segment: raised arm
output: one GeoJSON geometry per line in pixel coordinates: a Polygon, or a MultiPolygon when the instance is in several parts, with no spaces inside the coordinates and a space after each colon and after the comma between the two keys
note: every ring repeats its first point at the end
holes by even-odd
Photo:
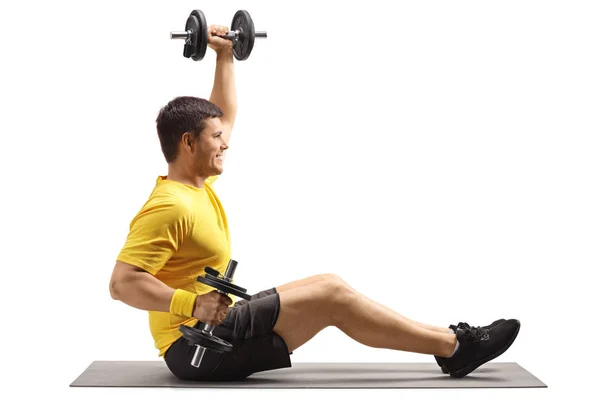
{"type": "Polygon", "coordinates": [[[225,26],[210,26],[208,30],[209,36],[209,45],[216,53],[216,67],[212,92],[209,100],[213,103],[220,107],[224,114],[221,120],[223,128],[223,135],[226,142],[228,142],[233,128],[237,112],[237,99],[235,83],[234,64],[232,41],[217,37],[217,35],[224,35],[228,32],[229,28],[225,26]]]}

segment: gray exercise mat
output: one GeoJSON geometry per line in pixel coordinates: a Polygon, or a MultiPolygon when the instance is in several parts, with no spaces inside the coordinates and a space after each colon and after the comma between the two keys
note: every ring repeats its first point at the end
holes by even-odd
{"type": "Polygon", "coordinates": [[[281,388],[285,389],[320,388],[438,388],[547,388],[544,383],[516,363],[498,363],[488,362],[464,378],[454,378],[442,373],[436,363],[293,363],[291,368],[287,368],[257,373],[240,382],[198,382],[182,381],[173,376],[163,361],[93,361],[85,371],[70,384],[71,387],[148,387],[191,388],[281,388]]]}

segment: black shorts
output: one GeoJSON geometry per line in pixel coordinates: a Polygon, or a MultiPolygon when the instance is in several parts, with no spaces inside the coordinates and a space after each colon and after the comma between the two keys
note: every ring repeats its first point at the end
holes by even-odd
{"type": "MultiPolygon", "coordinates": [[[[170,346],[164,356],[165,361],[170,371],[178,378],[184,380],[207,381],[225,381],[242,380],[256,372],[291,367],[290,353],[285,341],[272,330],[278,318],[280,307],[279,294],[274,287],[253,295],[250,301],[238,299],[224,321],[213,329],[214,335],[232,344],[234,349],[230,352],[218,353],[207,349],[198,369],[190,364],[196,347],[188,344],[187,340],[181,337],[170,346]]],[[[193,327],[200,328],[204,323],[199,322],[193,327]]]]}

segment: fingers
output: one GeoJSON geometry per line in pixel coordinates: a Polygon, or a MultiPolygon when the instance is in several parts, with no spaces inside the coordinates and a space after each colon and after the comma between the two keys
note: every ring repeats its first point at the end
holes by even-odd
{"type": "Polygon", "coordinates": [[[233,302],[231,298],[229,296],[222,293],[217,290],[212,290],[214,291],[210,292],[211,296],[213,296],[213,300],[217,301],[221,304],[228,306],[232,304],[233,302]]]}
{"type": "Polygon", "coordinates": [[[213,312],[208,315],[210,315],[206,320],[205,322],[211,325],[215,326],[220,324],[226,319],[228,312],[223,310],[218,309],[213,311],[213,312]]]}
{"type": "Polygon", "coordinates": [[[224,36],[228,33],[229,29],[229,28],[225,26],[215,25],[211,25],[208,30],[209,34],[215,36],[224,36]]]}
{"type": "Polygon", "coordinates": [[[215,310],[215,313],[213,317],[214,324],[220,324],[226,318],[228,313],[230,310],[229,306],[233,303],[232,299],[228,296],[221,293],[216,290],[210,293],[212,294],[217,302],[215,310]]]}
{"type": "Polygon", "coordinates": [[[223,309],[225,310],[221,309],[217,310],[217,311],[213,317],[211,325],[218,325],[222,323],[226,318],[229,310],[228,308],[223,309]]]}
{"type": "Polygon", "coordinates": [[[219,314],[219,319],[222,321],[226,319],[227,317],[228,311],[227,309],[222,311],[219,314]]]}
{"type": "Polygon", "coordinates": [[[229,27],[218,25],[212,25],[207,29],[208,33],[208,46],[219,53],[223,49],[233,49],[233,41],[228,39],[224,38],[229,31],[229,27]]]}
{"type": "Polygon", "coordinates": [[[213,296],[213,299],[227,306],[231,305],[233,303],[232,299],[228,296],[222,293],[217,290],[212,290],[214,291],[210,292],[211,296],[213,296]]]}
{"type": "Polygon", "coordinates": [[[220,295],[222,296],[221,299],[222,303],[226,305],[227,306],[231,305],[233,302],[231,298],[230,297],[223,294],[220,295]]]}

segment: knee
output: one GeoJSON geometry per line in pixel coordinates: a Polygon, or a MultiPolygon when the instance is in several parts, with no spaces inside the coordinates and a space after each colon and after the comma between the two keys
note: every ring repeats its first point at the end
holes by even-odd
{"type": "Polygon", "coordinates": [[[331,273],[320,274],[323,280],[327,281],[334,282],[340,285],[349,287],[349,285],[339,276],[335,274],[331,273]]]}
{"type": "Polygon", "coordinates": [[[328,274],[324,274],[325,278],[325,280],[329,282],[333,282],[336,285],[337,289],[343,290],[350,293],[356,293],[356,290],[338,275],[330,273],[326,273],[328,274]]]}
{"type": "Polygon", "coordinates": [[[337,326],[346,319],[348,307],[350,307],[354,304],[358,294],[340,278],[335,276],[321,282],[321,287],[325,290],[320,294],[322,295],[319,310],[327,316],[329,326],[337,326]]]}
{"type": "Polygon", "coordinates": [[[327,296],[331,302],[336,303],[344,303],[348,300],[348,296],[354,292],[349,285],[342,279],[338,276],[333,274],[328,274],[327,278],[323,282],[326,288],[327,296]]]}

